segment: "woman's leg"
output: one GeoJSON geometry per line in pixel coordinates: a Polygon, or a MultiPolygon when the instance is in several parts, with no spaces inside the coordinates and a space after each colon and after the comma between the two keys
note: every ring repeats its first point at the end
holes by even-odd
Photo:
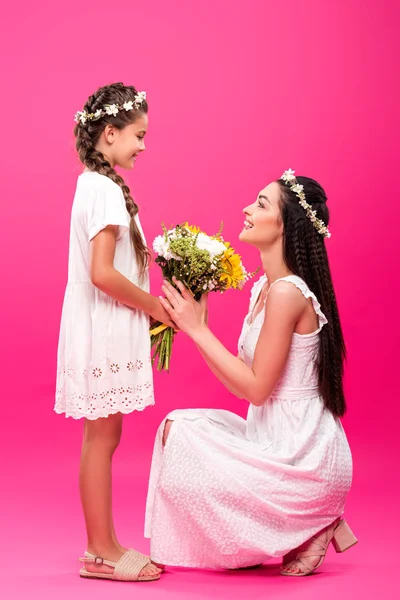
{"type": "Polygon", "coordinates": [[[163,437],[163,441],[162,439],[163,446],[165,446],[170,430],[173,423],[173,421],[171,420],[167,420],[164,428],[163,437]]]}

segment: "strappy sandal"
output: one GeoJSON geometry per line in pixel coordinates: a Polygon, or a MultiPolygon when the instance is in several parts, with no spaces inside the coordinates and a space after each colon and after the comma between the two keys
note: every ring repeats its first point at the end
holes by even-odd
{"type": "Polygon", "coordinates": [[[336,552],[342,553],[357,543],[357,539],[347,524],[345,520],[339,519],[330,526],[312,538],[302,546],[300,547],[295,559],[285,564],[284,568],[280,571],[281,575],[288,576],[300,577],[309,575],[321,566],[324,560],[329,544],[332,542],[336,552]],[[307,559],[320,557],[316,565],[314,565],[307,559]],[[295,567],[299,572],[291,572],[286,569],[295,567]]]}
{"type": "Polygon", "coordinates": [[[295,548],[282,557],[282,566],[286,566],[287,565],[295,560],[298,552],[298,548],[295,548]]]}
{"type": "Polygon", "coordinates": [[[79,561],[85,564],[91,563],[99,567],[105,565],[113,568],[115,570],[111,573],[107,573],[99,571],[95,572],[89,571],[84,567],[80,570],[80,577],[85,578],[104,579],[117,581],[144,582],[155,581],[160,579],[160,574],[139,576],[144,567],[152,563],[150,558],[130,548],[117,562],[109,561],[86,552],[84,557],[79,558],[79,561]]]}

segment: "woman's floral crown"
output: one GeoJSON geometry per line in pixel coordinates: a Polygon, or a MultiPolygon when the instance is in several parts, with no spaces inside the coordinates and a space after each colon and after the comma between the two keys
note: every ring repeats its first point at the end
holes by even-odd
{"type": "Polygon", "coordinates": [[[74,119],[76,123],[80,122],[83,126],[88,121],[95,121],[107,115],[116,116],[119,112],[123,110],[127,112],[133,110],[138,110],[146,99],[146,91],[141,91],[136,94],[134,100],[126,102],[122,105],[117,104],[105,105],[93,113],[89,113],[86,111],[78,111],[75,115],[74,119]]]}
{"type": "Polygon", "coordinates": [[[288,169],[283,174],[281,178],[284,182],[299,199],[299,204],[305,209],[307,217],[308,217],[319,234],[323,235],[323,237],[330,238],[331,234],[328,228],[323,221],[317,218],[315,209],[314,211],[311,205],[306,202],[306,197],[304,191],[304,186],[299,184],[295,176],[295,171],[288,169]]]}

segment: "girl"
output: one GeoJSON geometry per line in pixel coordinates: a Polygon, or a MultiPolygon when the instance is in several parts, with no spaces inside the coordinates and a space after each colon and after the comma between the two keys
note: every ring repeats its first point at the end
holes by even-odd
{"type": "Polygon", "coordinates": [[[283,557],[282,575],[306,576],[320,566],[331,540],[337,551],[344,551],[357,541],[341,516],[352,479],[352,456],[339,418],[346,412],[341,378],[345,348],[324,241],[330,235],[327,225],[329,218],[325,192],[317,182],[305,177],[296,178],[290,169],[279,180],[268,185],[253,204],[244,209],[246,220],[239,239],[259,249],[265,275],[253,286],[250,306],[239,341],[239,357],[233,356],[211,332],[206,324],[206,300],[196,303],[180,282],[176,282],[181,294],[166,282],[163,289],[167,298],[160,301],[178,328],[190,336],[216,376],[230,391],[250,403],[247,420],[224,410],[181,410],[172,412],[159,428],[153,459],[147,507],[146,535],[151,538],[152,557],[169,564],[205,568],[242,568],[256,565],[272,557],[283,557]]]}
{"type": "Polygon", "coordinates": [[[132,170],[138,156],[145,150],[144,138],[148,126],[146,94],[120,82],[100,88],[76,115],[76,148],[85,169],[78,179],[72,210],[68,278],[62,314],[58,353],[57,385],[55,411],[76,419],[85,418],[80,471],[80,489],[87,533],[87,551],[80,561],[84,563],[80,576],[135,581],[151,581],[159,579],[161,570],[148,557],[120,545],[115,534],[112,515],[111,470],[112,457],[120,441],[123,415],[154,404],[149,335],[149,316],[156,320],[171,323],[159,300],[149,294],[148,264],[149,254],[138,216],[138,209],[123,178],[115,170],[116,166],[132,170]]]}

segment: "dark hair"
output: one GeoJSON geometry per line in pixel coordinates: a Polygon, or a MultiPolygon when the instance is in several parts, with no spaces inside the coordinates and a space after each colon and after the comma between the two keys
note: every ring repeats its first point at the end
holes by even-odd
{"type": "MultiPolygon", "coordinates": [[[[116,116],[106,115],[97,120],[89,120],[83,124],[78,122],[74,130],[76,141],[76,147],[81,161],[90,170],[106,176],[119,185],[123,193],[127,210],[130,216],[130,233],[138,261],[140,271],[142,276],[149,263],[150,254],[134,218],[139,209],[132,196],[129,188],[122,177],[114,169],[102,153],[94,148],[107,124],[111,124],[118,129],[122,129],[136,120],[140,114],[148,112],[147,100],[143,100],[139,109],[128,111],[119,111],[116,116]]],[[[121,83],[114,83],[100,88],[93,95],[89,97],[83,109],[88,113],[93,113],[107,105],[117,104],[122,105],[127,102],[134,101],[138,93],[134,86],[126,86],[121,83]]]]}
{"type": "MultiPolygon", "coordinates": [[[[323,234],[319,234],[306,214],[305,210],[299,203],[298,197],[282,180],[278,180],[281,190],[281,211],[284,229],[283,251],[285,264],[295,274],[302,278],[320,302],[322,311],[329,322],[322,329],[319,336],[318,377],[319,390],[327,409],[337,416],[343,416],[346,410],[346,405],[343,389],[343,363],[346,356],[346,351],[323,234]]],[[[305,177],[296,177],[298,183],[304,186],[306,201],[316,212],[316,217],[324,221],[326,226],[329,222],[329,211],[326,204],[327,198],[324,190],[315,180],[305,177]]]]}

